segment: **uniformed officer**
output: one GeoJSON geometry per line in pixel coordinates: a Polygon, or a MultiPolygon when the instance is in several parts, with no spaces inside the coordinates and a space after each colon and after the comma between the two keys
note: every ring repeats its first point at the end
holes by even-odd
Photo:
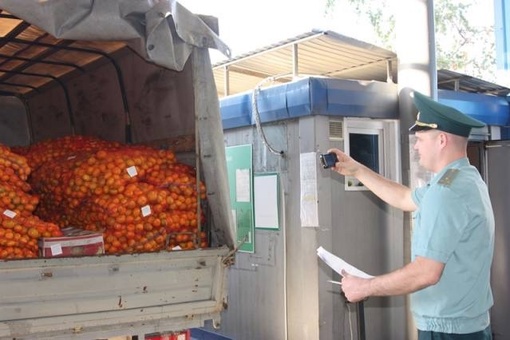
{"type": "Polygon", "coordinates": [[[409,130],[415,131],[416,141],[414,148],[418,153],[421,166],[436,174],[427,185],[413,190],[381,176],[337,149],[328,150],[337,154],[338,161],[333,169],[343,175],[355,177],[385,202],[405,211],[413,212],[412,255],[411,262],[395,271],[369,279],[364,279],[344,273],[342,281],[342,290],[349,301],[356,302],[371,296],[385,296],[411,294],[411,308],[418,331],[419,339],[492,339],[489,314],[493,301],[490,285],[490,274],[494,245],[494,217],[487,187],[475,167],[470,165],[467,156],[467,144],[471,129],[483,127],[484,123],[468,116],[453,108],[439,103],[420,93],[414,91],[414,103],[419,112],[416,122],[409,130]]]}

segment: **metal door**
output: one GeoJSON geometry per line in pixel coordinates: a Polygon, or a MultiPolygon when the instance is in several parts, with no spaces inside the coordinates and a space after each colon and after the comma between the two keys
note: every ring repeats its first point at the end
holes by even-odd
{"type": "Polygon", "coordinates": [[[510,141],[492,141],[485,145],[486,153],[485,172],[495,216],[496,231],[495,232],[495,250],[492,271],[491,283],[495,302],[491,312],[492,329],[494,336],[494,340],[510,339],[510,324],[507,319],[510,314],[510,206],[510,183],[509,179],[510,167],[510,141]]]}

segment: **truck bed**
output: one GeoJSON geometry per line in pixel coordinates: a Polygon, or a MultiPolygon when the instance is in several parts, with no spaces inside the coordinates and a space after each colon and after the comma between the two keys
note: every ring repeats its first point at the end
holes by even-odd
{"type": "Polygon", "coordinates": [[[146,144],[175,151],[178,160],[193,166],[207,187],[208,219],[204,230],[210,233],[211,248],[193,250],[138,254],[0,261],[0,339],[94,339],[125,335],[141,335],[197,327],[212,319],[215,325],[219,324],[220,313],[226,306],[228,268],[234,253],[235,230],[231,213],[221,119],[208,48],[227,50],[211,27],[217,26],[217,19],[193,15],[175,1],[141,2],[137,0],[86,2],[71,7],[67,2],[16,1],[0,0],[0,26],[5,34],[1,37],[0,52],[6,59],[0,79],[0,143],[9,146],[29,146],[41,141],[68,136],[91,136],[127,144],[146,144]],[[172,143],[184,139],[194,141],[185,145],[172,143]]]}

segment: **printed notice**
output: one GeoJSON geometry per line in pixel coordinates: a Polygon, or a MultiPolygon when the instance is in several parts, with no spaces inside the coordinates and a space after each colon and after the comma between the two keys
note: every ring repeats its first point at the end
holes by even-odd
{"type": "Polygon", "coordinates": [[[236,189],[236,202],[251,202],[250,181],[250,169],[236,169],[235,173],[236,189]]]}
{"type": "Polygon", "coordinates": [[[319,227],[318,206],[317,173],[317,157],[315,152],[311,152],[309,153],[304,153],[300,155],[300,176],[301,198],[301,205],[300,209],[301,225],[303,227],[319,227]]]}

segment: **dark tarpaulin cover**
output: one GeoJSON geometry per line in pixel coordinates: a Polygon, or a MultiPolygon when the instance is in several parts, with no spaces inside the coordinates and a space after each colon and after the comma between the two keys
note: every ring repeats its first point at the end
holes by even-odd
{"type": "Polygon", "coordinates": [[[44,30],[58,39],[83,40],[106,40],[124,41],[145,59],[158,65],[174,70],[181,71],[190,55],[193,47],[213,48],[230,57],[230,50],[219,38],[215,32],[198,16],[193,14],[176,1],[172,0],[74,0],[70,1],[54,0],[41,1],[37,0],[0,0],[0,8],[44,30]]]}

